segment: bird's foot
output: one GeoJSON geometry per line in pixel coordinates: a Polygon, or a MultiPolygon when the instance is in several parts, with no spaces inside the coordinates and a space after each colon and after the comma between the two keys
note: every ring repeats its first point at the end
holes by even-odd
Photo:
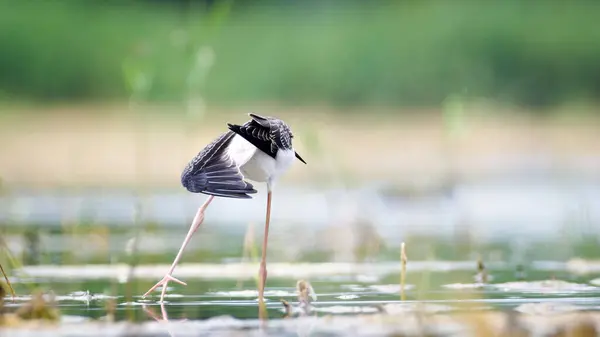
{"type": "Polygon", "coordinates": [[[170,274],[166,274],[163,278],[162,280],[161,280],[148,290],[142,297],[145,297],[150,293],[160,286],[164,286],[161,295],[160,302],[162,302],[163,301],[166,290],[168,283],[168,282],[173,281],[182,285],[186,286],[188,285],[184,282],[174,277],[170,274]]]}

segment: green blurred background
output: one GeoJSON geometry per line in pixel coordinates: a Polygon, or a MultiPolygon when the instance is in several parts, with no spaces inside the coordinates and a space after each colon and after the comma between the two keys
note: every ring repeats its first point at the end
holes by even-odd
{"type": "Polygon", "coordinates": [[[155,102],[185,102],[198,96],[213,106],[238,106],[254,102],[277,102],[284,105],[387,106],[438,106],[448,95],[457,93],[493,99],[501,103],[536,108],[545,108],[572,101],[595,103],[600,92],[600,4],[595,1],[570,1],[525,2],[508,0],[489,2],[461,1],[220,1],[1,1],[0,8],[0,99],[11,102],[121,101],[136,97],[155,102]]]}

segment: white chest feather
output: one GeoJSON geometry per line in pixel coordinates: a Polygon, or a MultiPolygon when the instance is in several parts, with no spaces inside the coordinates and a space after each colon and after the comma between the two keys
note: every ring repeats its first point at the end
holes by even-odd
{"type": "Polygon", "coordinates": [[[279,150],[275,159],[260,150],[240,136],[236,135],[229,146],[228,151],[229,155],[237,164],[245,178],[257,182],[267,182],[271,187],[276,179],[288,170],[295,159],[295,154],[293,150],[279,150]]]}

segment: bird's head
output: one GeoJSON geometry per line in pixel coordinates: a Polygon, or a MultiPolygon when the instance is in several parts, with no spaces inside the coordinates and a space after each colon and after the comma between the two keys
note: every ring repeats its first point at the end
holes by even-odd
{"type": "MultiPolygon", "coordinates": [[[[276,130],[280,137],[277,137],[281,143],[277,145],[286,148],[292,148],[292,141],[294,136],[291,130],[288,125],[281,120],[276,118],[262,116],[252,113],[247,114],[251,117],[254,122],[261,126],[270,130],[276,130]]],[[[305,164],[307,164],[303,158],[295,151],[295,157],[305,164]]]]}

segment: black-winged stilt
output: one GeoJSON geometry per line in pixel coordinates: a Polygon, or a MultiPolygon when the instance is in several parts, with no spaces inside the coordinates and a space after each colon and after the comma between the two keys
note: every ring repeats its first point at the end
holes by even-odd
{"type": "Polygon", "coordinates": [[[251,120],[242,125],[228,124],[229,130],[209,144],[193,158],[185,168],[181,177],[181,183],[189,192],[206,194],[210,196],[197,211],[189,231],[172,265],[161,281],[148,290],[143,296],[147,295],[158,287],[163,286],[159,302],[163,302],[168,282],[173,281],[183,285],[187,284],[171,276],[181,257],[183,251],[193,235],[204,219],[204,212],[215,196],[230,198],[251,198],[250,194],[257,193],[252,184],[245,179],[257,182],[265,182],[268,189],[265,228],[259,274],[259,300],[262,304],[264,300],[264,290],[267,276],[266,263],[266,256],[271,208],[272,190],[277,179],[289,169],[295,158],[307,164],[295,151],[292,145],[293,134],[288,126],[280,119],[269,117],[265,117],[250,113],[251,120]]]}

